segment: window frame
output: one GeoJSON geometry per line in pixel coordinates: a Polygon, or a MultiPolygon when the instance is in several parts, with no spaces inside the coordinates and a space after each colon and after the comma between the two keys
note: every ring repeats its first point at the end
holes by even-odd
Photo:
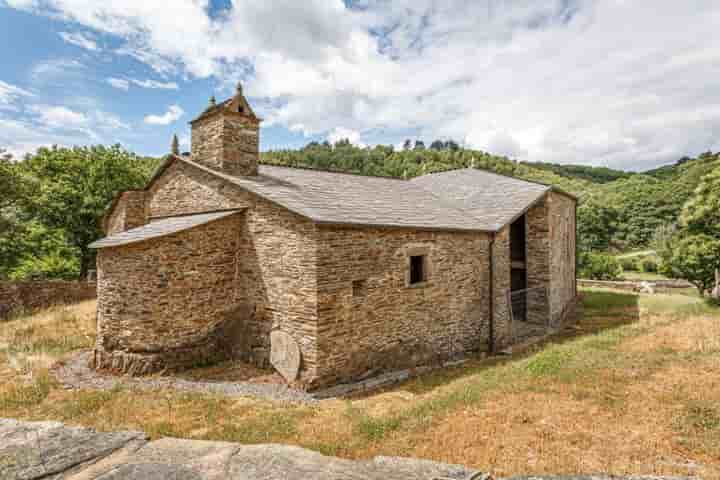
{"type": "Polygon", "coordinates": [[[405,284],[406,288],[419,288],[429,285],[432,279],[432,264],[429,246],[412,246],[405,249],[405,284]],[[412,282],[413,257],[422,257],[422,263],[421,270],[422,277],[420,281],[412,282]]]}

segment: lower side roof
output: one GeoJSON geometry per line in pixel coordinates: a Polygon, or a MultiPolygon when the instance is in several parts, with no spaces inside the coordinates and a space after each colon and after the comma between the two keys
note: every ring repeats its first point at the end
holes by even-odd
{"type": "Polygon", "coordinates": [[[164,218],[152,221],[146,225],[115,234],[96,241],[89,245],[89,248],[97,249],[120,246],[143,241],[168,235],[187,230],[224,218],[242,211],[244,209],[235,209],[226,211],[194,214],[164,218]]]}

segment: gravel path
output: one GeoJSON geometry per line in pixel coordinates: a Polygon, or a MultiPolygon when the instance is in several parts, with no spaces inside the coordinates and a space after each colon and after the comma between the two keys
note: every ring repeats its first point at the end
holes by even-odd
{"type": "Polygon", "coordinates": [[[171,389],[188,392],[219,394],[234,397],[251,397],[278,402],[312,404],[319,401],[309,393],[280,384],[244,382],[205,382],[188,380],[170,376],[139,377],[115,376],[100,373],[89,367],[91,352],[82,352],[63,363],[56,365],[53,369],[54,376],[68,389],[89,389],[110,390],[119,386],[123,388],[146,390],[171,389]]]}

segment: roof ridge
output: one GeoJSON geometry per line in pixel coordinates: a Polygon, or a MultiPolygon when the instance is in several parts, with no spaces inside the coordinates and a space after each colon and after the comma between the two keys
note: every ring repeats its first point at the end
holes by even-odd
{"type": "Polygon", "coordinates": [[[260,162],[259,165],[271,167],[313,171],[345,175],[350,175],[362,177],[384,179],[405,182],[409,182],[410,180],[398,177],[381,175],[365,174],[357,172],[346,171],[312,167],[304,166],[298,166],[282,165],[260,162]]]}

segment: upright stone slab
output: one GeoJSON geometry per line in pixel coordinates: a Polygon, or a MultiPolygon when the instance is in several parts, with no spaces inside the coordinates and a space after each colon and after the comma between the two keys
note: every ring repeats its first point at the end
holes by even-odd
{"type": "Polygon", "coordinates": [[[270,333],[271,350],[270,355],[270,362],[273,366],[283,377],[288,382],[293,382],[297,377],[300,369],[301,355],[299,347],[296,341],[288,333],[277,330],[270,333]]]}

